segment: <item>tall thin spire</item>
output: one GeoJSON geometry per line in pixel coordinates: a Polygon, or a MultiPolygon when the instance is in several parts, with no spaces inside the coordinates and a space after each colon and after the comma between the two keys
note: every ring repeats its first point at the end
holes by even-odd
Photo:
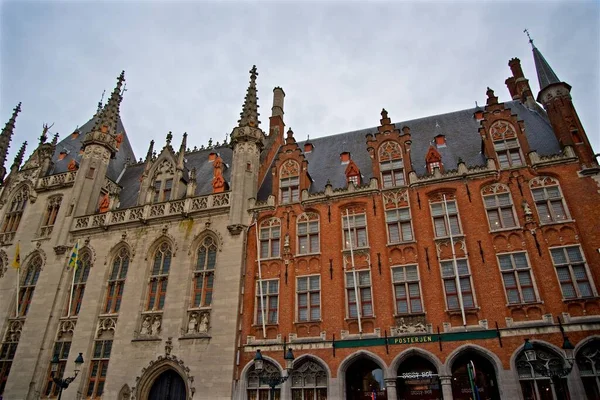
{"type": "Polygon", "coordinates": [[[256,81],[258,74],[255,64],[250,71],[250,81],[245,98],[241,115],[239,122],[239,127],[243,127],[248,126],[253,127],[257,127],[261,123],[258,119],[259,114],[258,111],[256,81]]]}
{"type": "Polygon", "coordinates": [[[101,130],[113,135],[116,135],[116,129],[119,118],[120,106],[122,99],[122,87],[125,80],[124,71],[122,71],[117,80],[117,84],[110,96],[106,104],[99,114],[98,114],[94,130],[101,130]]]}
{"type": "Polygon", "coordinates": [[[11,170],[18,170],[20,167],[23,161],[25,152],[26,151],[27,141],[25,141],[20,148],[17,153],[14,159],[13,166],[12,164],[11,170]]]}
{"type": "Polygon", "coordinates": [[[99,103],[98,101],[97,110],[95,116],[98,116],[102,110],[103,104],[103,99],[105,94],[105,90],[104,89],[100,100],[99,103]]]}
{"type": "Polygon", "coordinates": [[[541,53],[534,44],[533,40],[530,35],[528,30],[525,28],[524,32],[528,36],[532,49],[540,90],[541,91],[550,85],[561,82],[555,73],[541,53]]]}
{"type": "Polygon", "coordinates": [[[16,107],[13,110],[11,117],[8,121],[0,134],[0,183],[2,183],[6,174],[6,169],[4,166],[8,152],[8,147],[9,149],[11,139],[14,132],[15,124],[17,115],[21,110],[21,102],[20,101],[16,107]]]}

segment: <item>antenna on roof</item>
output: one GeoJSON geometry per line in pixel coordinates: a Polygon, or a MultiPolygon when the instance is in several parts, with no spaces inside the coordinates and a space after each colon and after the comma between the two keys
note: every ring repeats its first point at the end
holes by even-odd
{"type": "Polygon", "coordinates": [[[436,121],[436,125],[435,126],[436,128],[440,128],[440,126],[437,120],[436,121]]]}

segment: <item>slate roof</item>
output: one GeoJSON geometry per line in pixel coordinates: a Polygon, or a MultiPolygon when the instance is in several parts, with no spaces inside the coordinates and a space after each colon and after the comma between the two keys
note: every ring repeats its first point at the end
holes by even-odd
{"type": "Polygon", "coordinates": [[[557,76],[539,50],[534,46],[532,50],[538,78],[539,83],[540,91],[552,84],[561,82],[560,81],[557,76]]]}
{"type": "MultiPolygon", "coordinates": [[[[81,160],[81,156],[80,151],[84,137],[88,133],[93,129],[97,117],[93,117],[89,121],[79,128],[79,134],[75,138],[71,133],[57,144],[55,152],[52,159],[54,167],[47,175],[52,175],[67,172],[69,163],[73,158],[78,164],[81,160]],[[62,150],[68,153],[64,159],[59,160],[59,156],[62,150]]],[[[119,117],[116,133],[123,133],[124,138],[117,153],[116,152],[115,158],[110,160],[106,176],[116,182],[124,167],[125,163],[128,157],[132,162],[135,162],[135,156],[121,119],[119,117]]]]}
{"type": "MultiPolygon", "coordinates": [[[[212,193],[213,163],[209,161],[209,154],[213,152],[217,153],[222,158],[225,165],[223,172],[223,176],[226,181],[230,183],[232,159],[233,153],[231,148],[225,146],[216,148],[196,151],[184,154],[184,181],[189,179],[188,173],[192,168],[196,168],[196,176],[197,186],[195,196],[206,195],[212,193]]],[[[140,179],[145,167],[145,162],[140,163],[128,166],[119,181],[116,182],[122,187],[120,195],[120,209],[136,206],[141,183],[140,179]]]]}
{"type": "MultiPolygon", "coordinates": [[[[468,167],[486,165],[486,160],[481,151],[481,141],[478,131],[480,123],[473,117],[477,107],[465,110],[394,123],[399,130],[404,126],[411,128],[411,155],[414,171],[420,176],[426,174],[426,166],[425,157],[430,146],[434,141],[435,136],[443,134],[446,138],[446,147],[438,147],[445,170],[456,169],[460,157],[468,167]]],[[[345,170],[348,165],[340,163],[340,152],[349,151],[352,159],[360,169],[363,183],[368,183],[373,176],[372,163],[367,150],[365,134],[377,132],[377,127],[365,129],[328,136],[324,136],[310,140],[314,147],[312,152],[304,153],[308,163],[308,171],[313,181],[309,193],[322,192],[329,179],[333,188],[346,188],[345,170]]],[[[504,102],[505,107],[511,109],[512,113],[525,122],[525,133],[532,150],[536,150],[540,156],[559,153],[560,148],[546,115],[526,107],[518,101],[504,102]]],[[[267,173],[258,193],[258,200],[264,200],[271,194],[272,182],[272,174],[267,173]]],[[[305,142],[298,142],[299,147],[303,151],[305,142]]],[[[314,136],[322,136],[321,131],[314,136]]]]}

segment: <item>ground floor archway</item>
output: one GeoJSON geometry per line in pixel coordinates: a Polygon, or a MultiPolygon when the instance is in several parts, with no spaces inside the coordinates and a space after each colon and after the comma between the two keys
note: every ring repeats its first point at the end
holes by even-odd
{"type": "Polygon", "coordinates": [[[473,400],[473,389],[477,391],[479,400],[500,400],[498,387],[498,383],[494,366],[489,360],[479,353],[475,351],[469,350],[458,356],[453,363],[452,368],[452,392],[454,400],[473,400]],[[475,373],[471,372],[472,380],[470,377],[469,369],[475,373]]]}
{"type": "Polygon", "coordinates": [[[442,391],[437,369],[432,362],[418,355],[412,355],[403,361],[399,366],[397,372],[396,390],[398,400],[440,400],[443,398],[442,391]]]}
{"type": "Polygon", "coordinates": [[[153,383],[150,389],[148,400],[186,400],[187,397],[186,392],[186,386],[184,381],[180,375],[175,371],[171,369],[167,369],[158,376],[153,383]]]}
{"type": "Polygon", "coordinates": [[[371,359],[364,357],[360,357],[353,362],[347,369],[345,374],[346,400],[388,400],[384,377],[385,377],[383,368],[371,359]]]}

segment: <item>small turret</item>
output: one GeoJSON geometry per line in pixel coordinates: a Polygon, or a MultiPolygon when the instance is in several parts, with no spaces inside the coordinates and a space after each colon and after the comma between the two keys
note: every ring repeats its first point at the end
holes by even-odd
{"type": "Polygon", "coordinates": [[[16,155],[14,159],[14,161],[11,167],[11,174],[18,172],[19,168],[20,168],[24,158],[25,150],[26,152],[27,141],[25,141],[20,148],[16,155]]]}

